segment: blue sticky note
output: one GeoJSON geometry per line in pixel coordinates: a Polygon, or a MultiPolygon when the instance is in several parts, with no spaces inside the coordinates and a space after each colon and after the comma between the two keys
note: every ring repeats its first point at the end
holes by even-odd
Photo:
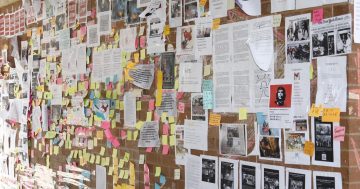
{"type": "Polygon", "coordinates": [[[89,95],[90,99],[94,99],[95,95],[94,91],[92,90],[90,93],[90,97],[89,95]]]}
{"type": "Polygon", "coordinates": [[[88,56],[88,58],[91,54],[91,48],[87,48],[86,56],[88,56]]]}
{"type": "Polygon", "coordinates": [[[162,175],[160,177],[160,184],[163,185],[166,183],[166,177],[162,175]]]}
{"type": "Polygon", "coordinates": [[[107,140],[107,148],[112,148],[112,144],[111,141],[107,140]]]}
{"type": "Polygon", "coordinates": [[[265,121],[264,118],[263,112],[257,112],[256,115],[257,119],[257,123],[260,125],[262,125],[264,122],[265,121]]]}
{"type": "Polygon", "coordinates": [[[117,83],[119,80],[119,78],[117,74],[115,75],[114,75],[113,79],[113,83],[117,83]]]}
{"type": "Polygon", "coordinates": [[[155,189],[160,189],[160,185],[157,183],[155,183],[155,189]]]}
{"type": "Polygon", "coordinates": [[[203,107],[205,110],[212,109],[213,107],[213,92],[211,91],[204,91],[203,94],[203,107]]]}

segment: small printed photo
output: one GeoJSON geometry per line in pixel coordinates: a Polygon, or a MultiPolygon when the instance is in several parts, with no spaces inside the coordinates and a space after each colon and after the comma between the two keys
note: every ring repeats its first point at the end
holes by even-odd
{"type": "Polygon", "coordinates": [[[256,188],[256,168],[254,166],[242,165],[241,168],[241,173],[242,171],[241,178],[242,180],[241,185],[242,183],[241,188],[246,189],[252,189],[256,188]]]}
{"type": "Polygon", "coordinates": [[[58,31],[63,30],[66,26],[66,15],[65,13],[63,14],[57,15],[56,18],[56,31],[58,31]]]}
{"type": "Polygon", "coordinates": [[[98,6],[97,12],[103,12],[110,11],[110,0],[97,0],[97,8],[98,6]]]}
{"type": "Polygon", "coordinates": [[[304,174],[292,173],[290,171],[289,176],[288,188],[291,189],[305,189],[305,176],[304,174]]]}
{"type": "Polygon", "coordinates": [[[290,63],[297,63],[310,62],[310,42],[303,42],[305,43],[291,44],[287,45],[287,62],[290,63]]]}
{"type": "Polygon", "coordinates": [[[192,50],[194,46],[194,41],[192,33],[193,32],[191,27],[185,27],[181,29],[181,49],[184,51],[188,50],[192,50]]]}
{"type": "Polygon", "coordinates": [[[270,108],[290,108],[291,106],[292,87],[292,85],[290,84],[285,84],[281,85],[270,85],[270,108]]]}
{"type": "Polygon", "coordinates": [[[205,182],[211,183],[215,183],[216,173],[216,164],[215,160],[207,159],[202,159],[202,181],[205,182]]]}
{"type": "Polygon", "coordinates": [[[279,138],[275,137],[266,137],[262,136],[260,137],[259,146],[260,152],[260,156],[266,158],[275,158],[279,159],[280,157],[280,151],[279,138]]]}
{"type": "Polygon", "coordinates": [[[181,6],[181,0],[172,0],[171,9],[171,18],[176,18],[181,16],[182,7],[181,6]]]}
{"type": "Polygon", "coordinates": [[[287,40],[290,41],[299,41],[308,40],[310,39],[309,34],[309,29],[310,31],[309,25],[309,21],[307,18],[306,20],[292,21],[291,20],[289,26],[288,24],[287,33],[287,40]]]}
{"type": "Polygon", "coordinates": [[[191,3],[187,3],[187,1],[185,1],[184,14],[184,20],[190,20],[194,19],[198,17],[198,6],[197,8],[198,4],[197,1],[188,1],[191,3]]]}
{"type": "Polygon", "coordinates": [[[323,56],[334,55],[335,53],[335,47],[334,32],[332,31],[328,31],[330,32],[317,33],[312,35],[313,54],[313,57],[318,57],[323,56]]]}
{"type": "Polygon", "coordinates": [[[191,114],[192,120],[200,120],[204,121],[207,120],[207,110],[204,109],[203,104],[203,97],[202,93],[195,93],[197,94],[192,94],[191,101],[191,114]]]}
{"type": "Polygon", "coordinates": [[[286,133],[285,140],[286,138],[286,151],[293,152],[302,152],[304,148],[305,142],[305,133],[286,133]]]}
{"type": "Polygon", "coordinates": [[[264,189],[279,189],[280,187],[280,183],[279,172],[278,170],[268,169],[265,168],[264,171],[263,175],[264,189]]]}
{"type": "Polygon", "coordinates": [[[341,54],[350,53],[351,51],[352,41],[351,32],[350,28],[345,28],[347,29],[340,29],[336,32],[338,33],[336,47],[337,50],[336,51],[337,54],[341,54]]]}
{"type": "Polygon", "coordinates": [[[203,27],[199,29],[197,29],[197,32],[196,37],[199,38],[205,38],[210,37],[211,29],[211,27],[203,27]]]}
{"type": "Polygon", "coordinates": [[[142,13],[143,9],[141,8],[137,8],[137,2],[135,1],[127,1],[127,24],[136,24],[140,22],[140,17],[138,16],[142,13]]]}
{"type": "Polygon", "coordinates": [[[269,124],[266,120],[260,125],[259,126],[260,135],[267,136],[277,136],[281,135],[278,133],[280,133],[280,129],[276,128],[271,128],[270,129],[269,124]]]}
{"type": "Polygon", "coordinates": [[[94,99],[93,110],[95,115],[102,120],[108,120],[109,116],[110,106],[110,101],[108,100],[102,100],[96,99],[95,101],[94,99]]]}
{"type": "Polygon", "coordinates": [[[234,164],[230,162],[221,162],[221,182],[220,180],[221,189],[234,189],[234,164]]]}
{"type": "Polygon", "coordinates": [[[307,120],[305,119],[301,120],[294,120],[295,124],[296,131],[307,131],[308,128],[307,127],[308,123],[307,125],[307,120]]]}

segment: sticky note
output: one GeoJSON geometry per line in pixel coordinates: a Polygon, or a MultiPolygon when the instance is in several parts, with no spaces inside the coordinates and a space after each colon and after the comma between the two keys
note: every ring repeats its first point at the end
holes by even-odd
{"type": "Polygon", "coordinates": [[[209,76],[211,73],[211,65],[205,65],[204,67],[204,71],[203,75],[205,76],[209,76]]]}
{"type": "Polygon", "coordinates": [[[324,108],[323,111],[322,118],[322,122],[340,122],[340,109],[338,108],[324,108]]]}
{"type": "Polygon", "coordinates": [[[104,156],[105,152],[105,148],[103,147],[102,146],[99,154],[102,156],[104,156]]]}
{"type": "Polygon", "coordinates": [[[132,131],[128,130],[127,133],[127,140],[130,141],[132,140],[132,131]]]}
{"type": "Polygon", "coordinates": [[[239,113],[239,120],[247,120],[247,108],[240,108],[239,113]]]}
{"type": "Polygon", "coordinates": [[[209,125],[212,126],[220,126],[221,119],[221,115],[219,114],[210,113],[209,120],[209,125]]]}
{"type": "Polygon", "coordinates": [[[134,53],[134,59],[135,63],[139,63],[140,55],[139,53],[134,53]]]}
{"type": "Polygon", "coordinates": [[[217,18],[213,20],[212,25],[212,29],[215,30],[219,28],[221,20],[219,19],[221,18],[217,18]]]}
{"type": "Polygon", "coordinates": [[[161,116],[161,121],[163,122],[167,122],[167,112],[163,112],[161,116]]]}
{"type": "Polygon", "coordinates": [[[184,113],[185,111],[185,103],[181,102],[179,102],[178,105],[178,110],[180,113],[184,113]]]}
{"type": "Polygon", "coordinates": [[[150,112],[151,111],[155,110],[155,101],[156,100],[153,99],[149,100],[148,108],[150,112]]]}
{"type": "Polygon", "coordinates": [[[309,69],[310,73],[310,80],[314,79],[313,78],[313,73],[314,71],[312,63],[310,65],[310,71],[309,69]]]}
{"type": "Polygon", "coordinates": [[[168,136],[166,135],[162,135],[162,145],[168,145],[168,136]]]}
{"type": "Polygon", "coordinates": [[[175,119],[174,116],[169,116],[169,121],[170,125],[171,123],[175,123],[175,119]]]}
{"type": "Polygon", "coordinates": [[[142,127],[144,123],[143,121],[139,121],[135,124],[135,128],[139,130],[141,130],[142,127]]]}
{"type": "Polygon", "coordinates": [[[180,174],[181,176],[180,172],[181,173],[180,170],[181,169],[175,169],[174,172],[174,180],[180,180],[180,174]]]}
{"type": "Polygon", "coordinates": [[[162,134],[164,135],[168,135],[169,133],[169,126],[167,123],[163,125],[162,130],[162,134]]]}
{"type": "Polygon", "coordinates": [[[161,167],[156,167],[155,176],[155,177],[159,177],[161,173],[161,167]]]}
{"type": "Polygon", "coordinates": [[[306,141],[304,147],[304,153],[310,156],[313,156],[314,151],[314,147],[315,147],[314,143],[310,141],[306,141]]]}
{"type": "Polygon", "coordinates": [[[141,49],[140,54],[140,59],[143,60],[146,58],[146,49],[141,49]]]}
{"type": "Polygon", "coordinates": [[[176,136],[175,135],[171,135],[169,138],[169,142],[170,146],[175,146],[176,138],[176,136]]]}
{"type": "Polygon", "coordinates": [[[137,140],[137,139],[139,132],[140,131],[134,131],[133,134],[133,140],[137,140]]]}
{"type": "Polygon", "coordinates": [[[322,23],[323,19],[323,15],[324,13],[323,8],[318,8],[320,9],[314,9],[313,11],[312,18],[312,22],[313,24],[317,24],[322,23]]]}
{"type": "Polygon", "coordinates": [[[137,111],[141,111],[141,101],[137,101],[137,106],[136,104],[137,111]]]}
{"type": "Polygon", "coordinates": [[[155,183],[155,189],[161,189],[161,186],[157,183],[155,183]]]}
{"type": "Polygon", "coordinates": [[[158,70],[156,75],[157,79],[155,80],[157,80],[157,84],[156,87],[157,85],[156,96],[156,102],[155,106],[157,107],[161,106],[162,100],[162,92],[163,78],[163,74],[161,70],[158,70]]]}
{"type": "Polygon", "coordinates": [[[146,150],[147,153],[152,152],[152,147],[147,147],[146,150]]]}
{"type": "Polygon", "coordinates": [[[160,178],[160,184],[163,185],[166,183],[166,177],[163,175],[161,175],[160,178]]]}
{"type": "Polygon", "coordinates": [[[171,30],[170,31],[170,26],[169,25],[165,25],[164,28],[163,33],[166,37],[167,36],[169,35],[171,30]]]}
{"type": "Polygon", "coordinates": [[[139,164],[141,164],[139,165],[144,164],[145,156],[146,155],[140,154],[139,159],[139,164]]]}
{"type": "Polygon", "coordinates": [[[278,15],[273,15],[273,27],[280,27],[281,23],[281,21],[282,15],[280,14],[276,14],[278,15]]]}
{"type": "Polygon", "coordinates": [[[151,111],[147,112],[147,114],[146,121],[149,122],[152,120],[152,112],[151,111]]]}
{"type": "Polygon", "coordinates": [[[205,6],[207,2],[207,0],[200,0],[199,3],[201,6],[205,6]]]}
{"type": "Polygon", "coordinates": [[[312,104],[311,108],[308,114],[310,117],[317,117],[321,116],[323,109],[322,105],[321,104],[318,108],[315,104],[312,104]]]}
{"type": "Polygon", "coordinates": [[[167,155],[169,151],[169,145],[163,145],[162,152],[163,155],[167,155]]]}
{"type": "Polygon", "coordinates": [[[130,154],[127,152],[125,152],[124,159],[125,162],[128,162],[130,158],[130,154]]]}
{"type": "Polygon", "coordinates": [[[334,140],[339,141],[344,141],[345,133],[345,127],[343,126],[336,126],[335,125],[333,134],[334,140]]]}

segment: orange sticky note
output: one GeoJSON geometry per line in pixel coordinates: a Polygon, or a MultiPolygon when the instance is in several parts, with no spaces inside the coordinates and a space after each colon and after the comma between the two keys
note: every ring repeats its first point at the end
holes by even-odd
{"type": "Polygon", "coordinates": [[[212,25],[212,29],[214,30],[218,29],[220,25],[220,20],[221,22],[220,18],[217,18],[213,20],[212,25]]]}
{"type": "Polygon", "coordinates": [[[304,147],[304,153],[310,156],[313,156],[314,151],[314,147],[315,147],[314,143],[310,141],[306,141],[304,147]]]}
{"type": "Polygon", "coordinates": [[[340,109],[338,108],[325,108],[323,109],[322,122],[340,122],[340,109]]]}
{"type": "Polygon", "coordinates": [[[200,0],[199,3],[201,6],[205,6],[207,2],[207,0],[200,0]]]}
{"type": "Polygon", "coordinates": [[[221,119],[221,115],[219,114],[215,114],[211,113],[209,119],[209,125],[214,126],[220,126],[221,119]]]}

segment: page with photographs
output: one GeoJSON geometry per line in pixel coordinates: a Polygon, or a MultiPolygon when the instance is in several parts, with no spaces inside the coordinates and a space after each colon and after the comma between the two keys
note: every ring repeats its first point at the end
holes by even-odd
{"type": "Polygon", "coordinates": [[[285,171],[283,166],[277,166],[265,164],[262,164],[261,166],[262,174],[262,178],[261,185],[262,183],[262,188],[272,188],[285,189],[285,171]]]}
{"type": "Polygon", "coordinates": [[[332,56],[346,54],[350,53],[352,50],[352,18],[351,14],[344,15],[328,18],[323,20],[322,23],[312,25],[311,29],[312,41],[313,48],[312,51],[312,57],[315,58],[323,56],[332,56]]]}
{"type": "Polygon", "coordinates": [[[177,28],[176,37],[176,54],[178,55],[189,54],[193,54],[194,52],[196,40],[195,39],[195,27],[193,26],[182,26],[184,27],[179,27],[177,28]]]}
{"type": "Polygon", "coordinates": [[[106,12],[101,12],[97,14],[97,19],[99,27],[99,34],[102,35],[109,35],[111,32],[111,11],[104,11],[106,12]]]}
{"type": "Polygon", "coordinates": [[[342,174],[338,172],[329,172],[317,171],[313,171],[313,188],[316,189],[321,189],[325,188],[330,189],[342,189],[342,174]]]}
{"type": "Polygon", "coordinates": [[[175,150],[175,161],[177,165],[185,165],[186,161],[186,154],[190,153],[188,149],[184,147],[184,125],[176,125],[175,133],[176,137],[175,150]]]}
{"type": "Polygon", "coordinates": [[[292,96],[293,87],[292,86],[292,82],[286,79],[276,79],[271,81],[270,87],[270,91],[269,114],[269,127],[272,128],[292,128],[293,122],[292,96]]]}
{"type": "Polygon", "coordinates": [[[292,105],[293,113],[293,123],[292,130],[299,131],[298,128],[302,126],[307,130],[308,120],[308,113],[310,109],[310,63],[304,63],[302,64],[285,64],[285,78],[289,80],[293,83],[292,105]]]}
{"type": "Polygon", "coordinates": [[[197,0],[184,0],[184,21],[187,22],[193,21],[194,19],[199,17],[199,4],[198,6],[199,1],[197,0]]]}
{"type": "Polygon", "coordinates": [[[220,144],[219,148],[220,150],[220,154],[233,156],[233,155],[237,156],[241,155],[242,156],[246,156],[247,154],[247,150],[246,146],[247,138],[246,133],[247,135],[246,128],[246,124],[222,124],[219,128],[219,136],[220,144]]]}
{"type": "Polygon", "coordinates": [[[202,178],[202,158],[198,156],[189,154],[186,155],[185,174],[185,188],[188,189],[197,189],[201,188],[201,182],[200,182],[202,178]]]}
{"type": "Polygon", "coordinates": [[[111,17],[112,21],[116,21],[123,20],[126,18],[127,14],[127,8],[126,6],[127,0],[112,0],[112,12],[111,17]]]}
{"type": "Polygon", "coordinates": [[[312,184],[311,179],[311,170],[298,169],[290,168],[286,168],[286,189],[310,189],[312,184]]]}
{"type": "Polygon", "coordinates": [[[308,155],[304,154],[304,151],[305,141],[309,141],[309,136],[308,132],[295,132],[287,130],[285,130],[284,139],[285,147],[284,151],[284,155],[285,163],[288,164],[293,164],[310,165],[310,158],[308,155]]]}
{"type": "Polygon", "coordinates": [[[137,7],[147,7],[149,4],[150,6],[151,0],[131,0],[133,1],[137,1],[137,7]]]}
{"type": "Polygon", "coordinates": [[[238,180],[239,176],[238,175],[239,171],[238,166],[239,168],[239,162],[240,161],[231,159],[223,158],[220,157],[219,160],[219,170],[220,168],[219,174],[220,172],[219,179],[219,188],[224,189],[222,188],[231,189],[238,189],[238,180]]]}
{"type": "Polygon", "coordinates": [[[201,93],[191,93],[191,118],[192,120],[196,120],[207,121],[208,119],[208,110],[206,110],[204,109],[203,98],[203,94],[201,93]]]}
{"type": "Polygon", "coordinates": [[[87,26],[87,47],[96,47],[100,45],[100,38],[99,27],[96,23],[96,25],[87,26]]]}
{"type": "Polygon", "coordinates": [[[277,128],[270,128],[269,126],[269,122],[268,115],[261,112],[257,113],[258,135],[259,157],[261,159],[267,160],[282,161],[282,157],[281,144],[282,140],[281,135],[281,129],[277,128]]]}
{"type": "Polygon", "coordinates": [[[218,167],[219,169],[218,162],[218,157],[216,156],[201,155],[200,157],[201,159],[202,170],[201,171],[201,179],[200,183],[201,187],[199,188],[216,189],[218,188],[218,172],[219,174],[218,167]]]}
{"type": "Polygon", "coordinates": [[[196,34],[195,38],[196,40],[195,45],[196,43],[195,52],[196,56],[211,55],[212,53],[212,48],[208,48],[211,47],[212,47],[212,19],[208,18],[199,18],[195,19],[195,24],[196,34]]]}
{"type": "Polygon", "coordinates": [[[346,102],[347,96],[347,74],[346,70],[347,58],[346,56],[340,56],[338,57],[327,57],[319,58],[317,62],[318,79],[317,83],[316,104],[320,105],[321,104],[326,108],[340,108],[340,112],[346,112],[346,108],[347,106],[346,102]]]}
{"type": "Polygon", "coordinates": [[[165,45],[163,37],[163,31],[165,24],[166,18],[162,18],[151,16],[147,18],[147,52],[148,54],[157,53],[161,53],[165,51],[165,45]]]}
{"type": "Polygon", "coordinates": [[[96,11],[97,13],[106,12],[111,10],[111,0],[96,0],[97,6],[97,11],[96,11]]]}
{"type": "Polygon", "coordinates": [[[183,6],[182,5],[183,1],[181,0],[170,0],[169,3],[169,14],[168,12],[169,18],[169,24],[171,28],[173,28],[177,27],[182,26],[183,11],[182,10],[183,6]]]}
{"type": "Polygon", "coordinates": [[[339,126],[339,122],[322,122],[320,117],[318,118],[312,118],[311,124],[312,123],[311,127],[312,133],[311,132],[312,141],[315,145],[314,154],[312,157],[312,164],[317,165],[333,167],[341,167],[341,156],[340,152],[341,150],[340,141],[335,140],[333,135],[335,126],[339,126]]]}
{"type": "Polygon", "coordinates": [[[311,62],[311,46],[312,48],[311,39],[311,14],[302,14],[304,15],[299,15],[285,18],[285,32],[286,36],[285,40],[286,48],[285,47],[286,55],[286,64],[299,63],[307,63],[311,62]]]}
{"type": "Polygon", "coordinates": [[[240,175],[239,173],[240,188],[245,189],[260,189],[261,187],[261,172],[260,165],[261,164],[252,162],[244,161],[241,160],[239,164],[239,169],[240,175]]]}

